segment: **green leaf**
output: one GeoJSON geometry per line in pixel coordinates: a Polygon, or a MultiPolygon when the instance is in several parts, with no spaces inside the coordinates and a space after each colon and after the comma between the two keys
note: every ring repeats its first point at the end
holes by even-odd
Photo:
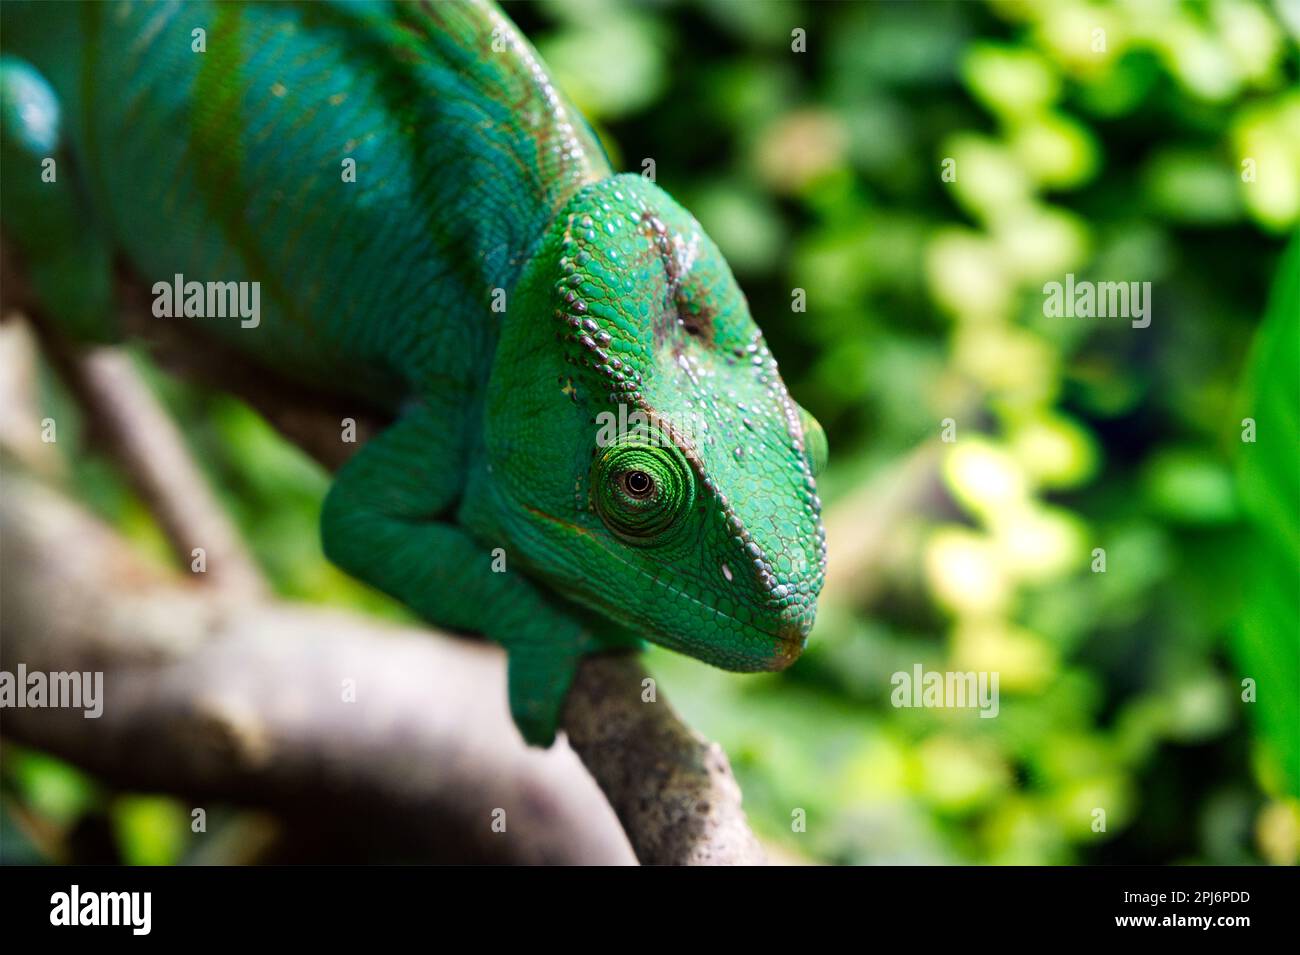
{"type": "Polygon", "coordinates": [[[131,865],[175,865],[179,861],[189,835],[190,817],[186,810],[177,800],[162,796],[127,795],[119,797],[113,805],[112,819],[124,861],[131,865]]]}
{"type": "Polygon", "coordinates": [[[1271,793],[1300,796],[1300,234],[1296,235],[1282,259],[1265,319],[1257,334],[1246,376],[1246,414],[1255,421],[1255,442],[1243,441],[1238,463],[1238,479],[1242,503],[1254,531],[1251,549],[1243,555],[1242,567],[1247,576],[1246,596],[1232,648],[1242,677],[1256,680],[1257,702],[1250,704],[1260,739],[1263,784],[1271,793]]]}

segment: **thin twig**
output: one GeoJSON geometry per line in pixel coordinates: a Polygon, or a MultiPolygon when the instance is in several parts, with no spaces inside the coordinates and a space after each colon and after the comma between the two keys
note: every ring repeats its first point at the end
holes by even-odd
{"type": "Polygon", "coordinates": [[[256,599],[267,593],[263,576],[187,448],[183,436],[135,368],[129,355],[118,348],[98,347],[73,357],[68,366],[77,377],[76,390],[98,433],[133,480],[169,540],[181,565],[202,572],[202,581],[227,593],[231,598],[256,599]]]}

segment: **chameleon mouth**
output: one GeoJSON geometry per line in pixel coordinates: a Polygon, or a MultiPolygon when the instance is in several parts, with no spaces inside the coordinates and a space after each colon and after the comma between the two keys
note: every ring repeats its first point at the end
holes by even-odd
{"type": "Polygon", "coordinates": [[[806,647],[809,627],[794,621],[783,622],[774,629],[766,629],[731,615],[704,601],[683,592],[661,578],[652,579],[677,597],[685,597],[710,613],[719,626],[743,639],[738,643],[733,639],[718,643],[691,638],[702,629],[666,628],[662,622],[642,615],[637,609],[610,603],[604,594],[588,596],[586,604],[610,621],[653,643],[731,672],[780,672],[795,664],[806,647]]]}
{"type": "MultiPolygon", "coordinates": [[[[607,553],[648,577],[678,599],[684,598],[712,614],[715,618],[726,622],[729,627],[747,634],[760,636],[773,647],[773,655],[768,661],[772,664],[761,669],[784,669],[796,660],[805,648],[808,634],[811,628],[794,621],[784,621],[774,629],[765,628],[727,613],[710,603],[693,596],[664,578],[649,575],[609,548],[605,548],[607,553]]],[[[678,646],[687,654],[698,655],[698,649],[689,649],[677,634],[666,631],[659,625],[649,619],[637,619],[635,625],[653,631],[665,645],[678,646]]],[[[638,617],[635,613],[629,615],[622,608],[606,605],[600,609],[614,619],[627,624],[627,617],[638,617]]]]}
{"type": "Polygon", "coordinates": [[[746,653],[727,652],[726,646],[714,647],[691,641],[683,631],[665,629],[662,624],[601,600],[593,601],[593,608],[612,621],[659,645],[733,672],[776,672],[786,669],[799,658],[806,646],[807,635],[798,624],[783,625],[775,630],[768,630],[725,613],[701,601],[696,602],[711,612],[717,620],[726,621],[728,627],[750,637],[750,651],[746,653]],[[760,641],[763,648],[752,645],[760,641]]]}
{"type": "Polygon", "coordinates": [[[801,625],[792,623],[783,625],[772,635],[779,643],[784,652],[781,657],[785,662],[774,669],[784,669],[797,660],[807,646],[808,631],[801,625]]]}
{"type": "Polygon", "coordinates": [[[783,625],[770,634],[783,643],[803,649],[806,645],[808,632],[802,625],[795,623],[791,623],[783,625]]]}
{"type": "MultiPolygon", "coordinates": [[[[752,636],[760,636],[768,646],[768,653],[741,658],[719,654],[717,659],[708,661],[733,671],[781,671],[796,661],[805,648],[809,629],[796,622],[785,622],[771,631],[731,615],[675,586],[667,580],[650,574],[629,561],[614,549],[597,540],[597,544],[604,553],[671,593],[674,597],[687,599],[726,623],[731,628],[752,636]]],[[[603,593],[589,595],[584,602],[612,621],[632,631],[644,631],[653,642],[698,658],[707,659],[701,652],[700,645],[683,638],[682,634],[664,629],[662,624],[610,602],[603,593]]],[[[534,515],[559,525],[572,532],[593,537],[586,529],[529,505],[526,509],[534,515]]]]}
{"type": "Polygon", "coordinates": [[[753,638],[760,638],[763,648],[751,647],[750,652],[739,654],[729,653],[722,647],[716,648],[716,653],[709,652],[710,648],[684,640],[680,633],[665,630],[644,620],[638,623],[650,632],[652,641],[703,660],[716,666],[735,672],[771,672],[785,670],[798,659],[806,647],[807,635],[799,625],[784,625],[774,630],[765,629],[709,607],[716,618],[724,620],[736,630],[753,638]]]}

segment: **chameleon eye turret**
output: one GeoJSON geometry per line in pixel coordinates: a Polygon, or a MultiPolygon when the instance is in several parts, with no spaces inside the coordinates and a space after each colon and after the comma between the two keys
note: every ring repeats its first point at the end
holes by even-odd
{"type": "Polygon", "coordinates": [[[669,543],[674,532],[679,531],[694,502],[695,480],[683,455],[674,448],[654,445],[640,435],[629,435],[604,451],[595,462],[592,485],[593,505],[606,526],[623,540],[635,546],[647,547],[669,543]]]}

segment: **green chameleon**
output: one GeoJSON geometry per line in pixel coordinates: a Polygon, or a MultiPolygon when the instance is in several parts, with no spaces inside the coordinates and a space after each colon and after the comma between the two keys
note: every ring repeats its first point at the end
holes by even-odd
{"type": "Polygon", "coordinates": [[[826,438],[817,423],[792,400],[724,258],[691,215],[644,176],[614,173],[590,128],[556,88],[530,44],[493,4],[463,3],[4,4],[0,9],[4,231],[49,316],[80,339],[113,339],[113,271],[122,267],[156,292],[155,315],[177,285],[185,298],[156,321],[195,321],[283,376],[350,394],[392,412],[396,420],[339,470],[322,509],[322,544],[330,560],[441,626],[483,633],[507,648],[510,711],[529,743],[549,745],[581,656],[648,640],[733,671],[779,671],[799,656],[813,623],[827,555],[814,476],[826,462],[826,438]],[[257,313],[222,310],[235,287],[257,313]]]}

